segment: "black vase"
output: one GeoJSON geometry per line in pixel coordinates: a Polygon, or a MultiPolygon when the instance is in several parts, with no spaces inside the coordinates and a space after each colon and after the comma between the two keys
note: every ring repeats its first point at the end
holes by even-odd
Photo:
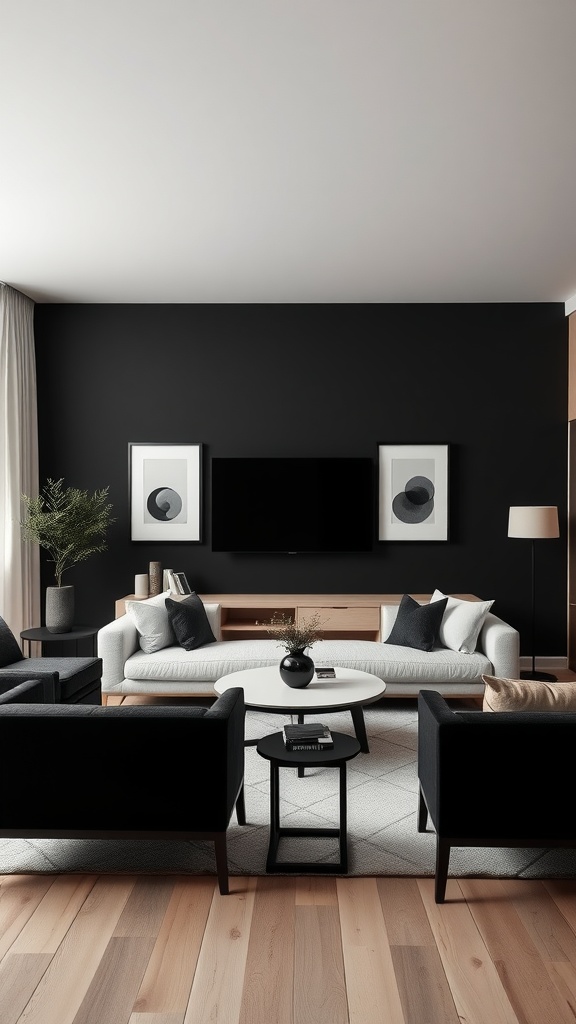
{"type": "Polygon", "coordinates": [[[314,661],[300,649],[284,656],[281,661],[279,667],[280,675],[284,683],[293,688],[302,688],[308,685],[312,679],[314,674],[314,661]]]}

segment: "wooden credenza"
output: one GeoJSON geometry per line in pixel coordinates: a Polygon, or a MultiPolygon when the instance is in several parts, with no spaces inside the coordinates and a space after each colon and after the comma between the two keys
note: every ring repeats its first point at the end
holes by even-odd
{"type": "MultiPolygon", "coordinates": [[[[199,594],[204,603],[218,603],[221,607],[221,631],[223,640],[269,638],[270,621],[276,612],[288,617],[299,626],[316,614],[320,617],[320,630],[324,638],[380,640],[380,605],[385,604],[398,604],[404,594],[204,594],[199,594]]],[[[124,614],[126,600],[143,600],[132,595],[128,595],[116,601],[116,617],[124,614]]],[[[467,600],[479,600],[474,594],[456,594],[452,596],[467,600]]],[[[414,598],[425,602],[430,599],[431,594],[411,594],[414,598]]]]}

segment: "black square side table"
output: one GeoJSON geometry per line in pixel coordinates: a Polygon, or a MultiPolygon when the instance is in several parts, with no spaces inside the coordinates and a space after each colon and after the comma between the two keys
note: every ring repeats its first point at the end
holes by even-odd
{"type": "Polygon", "coordinates": [[[346,763],[360,752],[361,746],[356,738],[333,731],[334,748],[327,750],[290,751],[286,749],[282,733],[278,732],[258,740],[256,748],[258,753],[270,762],[270,836],[266,868],[267,872],[346,873],[348,869],[347,834],[347,804],[346,763]],[[339,770],[339,828],[280,827],[280,792],[279,771],[281,767],[301,769],[308,767],[331,767],[339,770]],[[303,861],[281,861],[277,856],[280,839],[285,837],[299,837],[314,838],[337,837],[339,842],[339,861],[335,863],[323,863],[303,861]]]}

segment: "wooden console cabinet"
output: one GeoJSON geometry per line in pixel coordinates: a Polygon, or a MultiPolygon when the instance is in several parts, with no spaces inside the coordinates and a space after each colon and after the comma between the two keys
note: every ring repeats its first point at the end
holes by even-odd
{"type": "MultiPolygon", "coordinates": [[[[317,613],[320,618],[320,630],[324,638],[380,640],[380,605],[385,604],[399,604],[403,594],[291,594],[287,595],[267,594],[199,594],[204,603],[218,603],[221,607],[221,631],[223,640],[269,638],[270,621],[276,612],[289,617],[298,624],[303,624],[317,613]]],[[[116,601],[116,617],[125,613],[125,600],[139,600],[133,595],[129,595],[116,601]]],[[[414,599],[426,602],[430,599],[431,594],[413,594],[414,599]]],[[[469,600],[479,600],[474,594],[458,594],[452,596],[469,600]]]]}

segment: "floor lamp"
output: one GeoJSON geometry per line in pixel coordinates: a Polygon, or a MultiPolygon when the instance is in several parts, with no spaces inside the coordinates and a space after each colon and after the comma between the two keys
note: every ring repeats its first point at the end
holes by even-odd
{"type": "Polygon", "coordinates": [[[532,643],[531,647],[532,659],[532,670],[519,673],[522,678],[546,681],[557,681],[557,676],[543,672],[536,672],[535,667],[535,539],[550,539],[559,537],[558,506],[521,506],[509,508],[508,536],[515,538],[527,538],[532,540],[532,643]]]}

